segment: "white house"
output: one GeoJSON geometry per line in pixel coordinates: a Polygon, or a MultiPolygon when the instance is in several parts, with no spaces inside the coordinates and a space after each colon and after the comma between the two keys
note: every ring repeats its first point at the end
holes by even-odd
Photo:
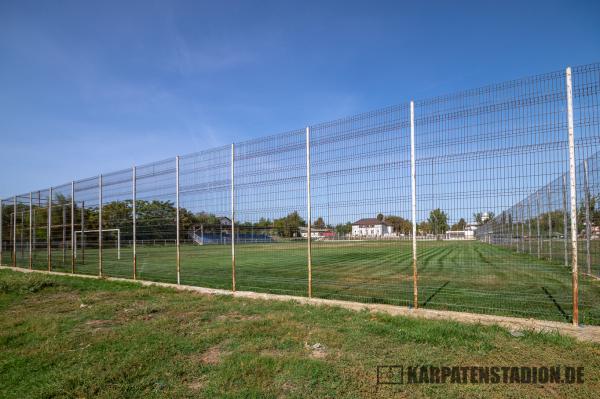
{"type": "Polygon", "coordinates": [[[475,223],[471,223],[466,225],[464,230],[456,231],[447,231],[445,239],[450,240],[475,240],[475,232],[479,226],[475,223]]]}
{"type": "Polygon", "coordinates": [[[375,218],[364,218],[352,223],[352,230],[351,235],[357,237],[381,237],[386,236],[393,235],[394,229],[392,225],[390,225],[384,221],[381,221],[375,218]]]}

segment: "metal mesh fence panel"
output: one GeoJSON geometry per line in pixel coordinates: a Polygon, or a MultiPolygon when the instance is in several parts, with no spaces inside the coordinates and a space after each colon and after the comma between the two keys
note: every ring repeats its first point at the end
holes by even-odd
{"type": "Polygon", "coordinates": [[[11,219],[13,224],[13,236],[15,241],[13,246],[14,258],[14,264],[16,267],[29,268],[29,236],[28,232],[29,228],[29,195],[17,195],[13,200],[11,215],[11,219]]]}
{"type": "MultiPolygon", "coordinates": [[[[546,184],[542,184],[533,193],[509,208],[482,228],[478,237],[501,245],[518,254],[525,254],[545,263],[545,271],[555,270],[554,283],[543,285],[543,290],[563,320],[570,321],[572,317],[572,297],[571,266],[573,262],[571,217],[570,177],[565,164],[563,171],[556,169],[555,178],[546,184]],[[527,214],[523,217],[523,209],[527,209],[527,214]]],[[[598,273],[593,267],[599,251],[594,231],[598,225],[594,198],[598,197],[597,164],[599,145],[598,112],[600,81],[598,73],[600,65],[590,65],[573,69],[573,89],[575,144],[577,164],[575,171],[577,222],[578,252],[580,277],[577,295],[579,300],[580,322],[597,325],[600,321],[600,310],[597,305],[600,292],[597,279],[598,273]]],[[[559,131],[563,134],[562,145],[566,146],[566,128],[561,121],[559,131]]],[[[538,160],[532,167],[534,172],[544,164],[538,160]]],[[[537,315],[537,317],[552,318],[547,315],[537,315]]]]}
{"type": "Polygon", "coordinates": [[[32,193],[32,227],[33,231],[32,244],[32,268],[40,270],[48,270],[49,266],[48,257],[49,253],[48,238],[48,207],[49,189],[44,190],[40,190],[32,193]]]}
{"type": "Polygon", "coordinates": [[[394,106],[298,130],[192,154],[4,199],[0,211],[2,265],[169,282],[237,290],[246,290],[534,318],[600,325],[600,64],[591,64],[429,99],[394,106]]]}
{"type": "Polygon", "coordinates": [[[0,240],[0,264],[7,266],[12,265],[12,244],[11,221],[11,217],[10,198],[2,198],[0,205],[1,206],[0,213],[0,231],[1,235],[0,240]]]}
{"type": "Polygon", "coordinates": [[[589,324],[600,324],[600,287],[597,280],[600,276],[600,214],[597,203],[600,198],[600,183],[598,173],[598,163],[600,151],[600,63],[573,68],[573,117],[574,121],[576,158],[578,162],[576,173],[577,201],[577,234],[579,238],[578,253],[578,258],[580,277],[580,292],[579,299],[581,311],[580,321],[589,324]]]}
{"type": "Polygon", "coordinates": [[[180,158],[180,218],[181,282],[185,284],[227,289],[232,288],[231,227],[231,147],[227,146],[186,156],[180,158]]]}
{"type": "Polygon", "coordinates": [[[313,241],[313,279],[314,295],[320,297],[407,305],[412,304],[412,251],[410,237],[411,228],[409,108],[406,104],[311,127],[311,199],[313,219],[312,233],[313,241]]]}
{"type": "Polygon", "coordinates": [[[600,278],[600,240],[600,228],[600,210],[598,205],[600,198],[600,152],[584,160],[583,164],[580,164],[577,171],[577,180],[582,184],[578,186],[578,234],[580,238],[579,253],[579,261],[581,273],[590,277],[596,277],[600,278]]]}
{"type": "MultiPolygon", "coordinates": [[[[571,278],[571,268],[572,262],[570,201],[568,189],[570,183],[568,175],[565,173],[513,206],[502,215],[485,224],[477,233],[478,240],[502,246],[515,253],[523,254],[541,261],[555,269],[560,270],[561,279],[571,278]],[[521,209],[527,209],[528,213],[523,218],[511,219],[508,215],[519,214],[521,209]],[[545,197],[547,202],[543,206],[540,199],[545,197]]],[[[598,195],[597,169],[598,153],[576,165],[576,180],[582,183],[578,192],[577,232],[579,243],[578,247],[580,276],[579,294],[581,323],[598,324],[600,320],[600,310],[597,305],[597,299],[600,295],[600,288],[597,280],[600,270],[598,266],[599,253],[594,228],[593,217],[597,218],[594,200],[598,195]]],[[[571,306],[571,283],[562,281],[564,291],[562,296],[554,295],[547,286],[543,288],[545,294],[552,299],[557,311],[567,320],[571,320],[570,310],[571,306]]]]}
{"type": "MultiPolygon", "coordinates": [[[[526,216],[529,209],[523,199],[567,170],[566,94],[564,72],[556,72],[415,103],[416,125],[417,199],[419,230],[419,289],[423,307],[565,320],[570,309],[570,271],[549,251],[545,260],[526,254],[526,216]],[[507,240],[495,246],[496,240],[476,232],[494,219],[495,215],[504,215],[507,225],[507,240]],[[527,309],[522,306],[523,302],[529,303],[527,309]]],[[[553,211],[562,209],[561,187],[552,187],[547,198],[541,197],[542,204],[553,211]]],[[[551,246],[555,237],[550,235],[546,240],[551,246]]]]}
{"type": "Polygon", "coordinates": [[[85,274],[99,275],[99,236],[98,232],[99,210],[99,177],[93,177],[74,182],[74,196],[75,200],[74,221],[74,239],[75,272],[85,274]]]}
{"type": "Polygon", "coordinates": [[[234,175],[235,215],[236,269],[237,289],[298,295],[307,295],[307,250],[306,239],[301,236],[307,221],[306,188],[306,142],[305,129],[282,134],[235,145],[234,175]]]}
{"type": "Polygon", "coordinates": [[[173,283],[177,281],[176,242],[176,209],[175,205],[176,195],[176,165],[174,158],[136,168],[136,224],[137,272],[138,278],[156,281],[161,281],[173,283]]]}
{"type": "Polygon", "coordinates": [[[103,175],[102,180],[102,250],[103,274],[108,276],[123,277],[133,277],[132,261],[133,257],[132,252],[133,227],[132,216],[132,169],[121,171],[103,175]]]}
{"type": "Polygon", "coordinates": [[[51,217],[50,234],[50,250],[52,270],[64,272],[70,272],[72,267],[71,246],[71,184],[66,184],[52,188],[52,192],[51,209],[50,213],[51,217]]]}

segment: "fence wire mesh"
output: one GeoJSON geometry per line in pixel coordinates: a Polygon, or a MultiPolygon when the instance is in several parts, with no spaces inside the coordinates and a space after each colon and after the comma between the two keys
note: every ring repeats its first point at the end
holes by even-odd
{"type": "Polygon", "coordinates": [[[600,325],[600,165],[600,63],[572,68],[573,159],[570,158],[567,73],[558,71],[421,101],[403,104],[297,130],[208,150],[1,200],[0,263],[9,266],[151,280],[208,287],[317,297],[594,324],[600,325]],[[411,161],[415,161],[416,189],[411,188],[411,161]],[[578,265],[578,289],[573,284],[573,269],[578,265]],[[414,219],[411,197],[416,194],[414,219]]]}
{"type": "Polygon", "coordinates": [[[141,279],[160,281],[172,283],[177,282],[176,242],[176,211],[175,207],[176,193],[176,163],[174,158],[136,168],[136,226],[137,234],[136,239],[137,277],[141,279]]]}
{"type": "MultiPolygon", "coordinates": [[[[132,169],[102,175],[102,248],[103,274],[107,276],[120,277],[133,277],[132,258],[133,221],[132,214],[132,169]]],[[[100,233],[87,229],[85,235],[100,233]]]]}
{"type": "Polygon", "coordinates": [[[312,202],[314,250],[313,254],[314,276],[314,294],[319,297],[407,305],[411,304],[412,290],[411,242],[407,239],[411,229],[410,216],[410,114],[408,105],[400,105],[332,122],[320,124],[311,128],[311,162],[312,202]]]}
{"type": "Polygon", "coordinates": [[[181,283],[189,285],[194,285],[225,289],[230,289],[232,284],[231,233],[231,148],[228,146],[180,157],[180,199],[181,283]]]}
{"type": "Polygon", "coordinates": [[[302,239],[302,228],[307,224],[306,185],[306,137],[304,129],[250,141],[234,145],[234,201],[236,257],[236,280],[238,289],[297,295],[307,295],[307,264],[306,239],[302,239]]]}
{"type": "Polygon", "coordinates": [[[74,229],[74,246],[73,255],[75,262],[75,272],[85,274],[98,274],[98,269],[99,261],[98,257],[99,251],[98,229],[99,223],[98,214],[99,196],[99,177],[93,177],[86,179],[74,182],[74,196],[75,202],[73,231],[74,229]]]}

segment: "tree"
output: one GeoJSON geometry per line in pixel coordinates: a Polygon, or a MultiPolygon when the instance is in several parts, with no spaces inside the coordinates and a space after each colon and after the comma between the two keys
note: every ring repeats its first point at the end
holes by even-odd
{"type": "Polygon", "coordinates": [[[254,223],[254,229],[255,229],[262,234],[272,234],[273,230],[273,223],[270,219],[262,217],[261,217],[258,222],[254,223]]]}
{"type": "Polygon", "coordinates": [[[384,215],[380,213],[377,216],[377,220],[379,221],[383,221],[384,219],[384,215]]]}
{"type": "Polygon", "coordinates": [[[255,227],[262,228],[267,228],[272,227],[273,223],[270,219],[266,219],[263,217],[262,216],[256,224],[255,222],[255,227]]]}
{"type": "Polygon", "coordinates": [[[102,210],[102,223],[103,229],[116,228],[120,229],[121,233],[126,238],[132,231],[132,200],[127,200],[125,201],[113,201],[103,205],[102,210]]]}
{"type": "Polygon", "coordinates": [[[180,208],[180,231],[184,232],[187,231],[191,230],[192,227],[195,222],[195,215],[191,212],[185,208],[180,208]]]}
{"type": "Polygon", "coordinates": [[[209,231],[216,230],[220,229],[221,223],[220,219],[214,214],[205,212],[201,212],[194,215],[194,223],[202,225],[204,231],[209,231]]]}
{"type": "Polygon", "coordinates": [[[432,232],[431,226],[429,222],[425,221],[420,222],[417,227],[419,233],[423,235],[424,234],[428,234],[432,232]]]}
{"type": "Polygon", "coordinates": [[[136,207],[137,239],[160,239],[175,238],[176,209],[172,201],[162,201],[156,200],[150,201],[136,200],[136,207]]]}
{"type": "Polygon", "coordinates": [[[596,197],[591,197],[590,202],[590,220],[592,225],[595,226],[600,226],[600,209],[598,209],[596,205],[597,205],[598,201],[600,198],[600,196],[596,197]]]}
{"type": "Polygon", "coordinates": [[[322,217],[318,217],[316,221],[313,223],[313,227],[322,229],[326,227],[326,225],[322,217]]]}
{"type": "MultiPolygon", "coordinates": [[[[155,200],[151,201],[141,200],[136,200],[136,222],[137,230],[136,239],[174,239],[176,235],[176,208],[174,202],[155,200]]],[[[133,202],[129,200],[106,202],[102,207],[102,229],[120,229],[122,237],[129,237],[132,233],[132,214],[133,202]]],[[[180,227],[182,232],[190,229],[193,223],[203,216],[209,217],[202,213],[200,218],[184,208],[180,208],[180,227]]],[[[86,209],[85,216],[86,230],[97,229],[99,217],[97,209],[86,209]]]]}
{"type": "MultiPolygon", "coordinates": [[[[551,223],[552,231],[552,236],[562,235],[564,230],[564,215],[563,211],[557,210],[549,212],[539,214],[539,219],[540,229],[543,235],[549,234],[550,229],[549,222],[551,223]]],[[[511,220],[513,224],[518,224],[523,223],[516,217],[511,220]]],[[[567,214],[567,226],[571,225],[570,224],[570,216],[571,215],[567,214]]]]}
{"type": "Polygon", "coordinates": [[[464,231],[466,227],[467,224],[464,218],[461,218],[458,222],[452,225],[451,230],[454,231],[464,231]]]}
{"type": "Polygon", "coordinates": [[[494,219],[494,215],[495,216],[493,212],[489,212],[481,213],[483,212],[479,212],[474,214],[473,215],[475,221],[478,225],[482,225],[487,223],[493,219],[494,219]]]}
{"type": "MultiPolygon", "coordinates": [[[[597,209],[597,198],[590,195],[589,206],[589,212],[590,222],[591,226],[600,226],[600,209],[597,209]]],[[[586,215],[585,198],[581,204],[579,210],[577,211],[578,231],[581,232],[585,232],[586,230],[585,224],[586,220],[586,215]]]]}
{"type": "Polygon", "coordinates": [[[347,234],[351,233],[352,229],[352,224],[349,222],[348,222],[344,224],[339,224],[335,226],[335,230],[338,235],[343,236],[347,235],[347,234]]]}
{"type": "Polygon", "coordinates": [[[435,235],[444,234],[449,228],[447,221],[448,217],[446,213],[438,208],[430,212],[430,215],[428,219],[428,223],[430,224],[432,231],[435,235]]]}
{"type": "Polygon", "coordinates": [[[296,236],[300,226],[301,227],[306,226],[306,222],[300,216],[297,211],[295,211],[282,218],[274,220],[274,226],[275,230],[279,236],[284,237],[292,237],[296,236]]]}
{"type": "Polygon", "coordinates": [[[406,234],[410,234],[412,229],[412,224],[410,221],[398,216],[389,215],[385,217],[385,221],[389,224],[393,226],[395,231],[399,233],[406,234]]]}

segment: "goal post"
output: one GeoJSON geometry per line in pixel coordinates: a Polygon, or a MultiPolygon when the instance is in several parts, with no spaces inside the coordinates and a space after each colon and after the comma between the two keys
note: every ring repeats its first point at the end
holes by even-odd
{"type": "MultiPolygon", "coordinates": [[[[117,255],[119,261],[121,258],[121,233],[119,228],[109,229],[107,229],[103,228],[102,231],[103,235],[106,232],[117,232],[117,255]]],[[[93,230],[83,230],[85,231],[79,230],[74,232],[75,234],[74,239],[75,243],[74,248],[74,255],[76,259],[77,257],[77,237],[83,233],[87,234],[88,233],[97,233],[101,231],[97,229],[93,230]]]]}

